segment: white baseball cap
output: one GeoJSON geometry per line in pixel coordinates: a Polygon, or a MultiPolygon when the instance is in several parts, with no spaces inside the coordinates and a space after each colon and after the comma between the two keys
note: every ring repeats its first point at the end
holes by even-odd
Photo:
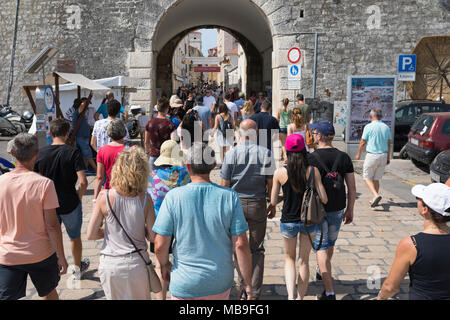
{"type": "Polygon", "coordinates": [[[422,199],[425,204],[430,208],[436,212],[444,216],[450,216],[450,187],[444,184],[440,183],[434,183],[427,186],[421,185],[417,185],[412,188],[411,193],[418,198],[422,199]]]}

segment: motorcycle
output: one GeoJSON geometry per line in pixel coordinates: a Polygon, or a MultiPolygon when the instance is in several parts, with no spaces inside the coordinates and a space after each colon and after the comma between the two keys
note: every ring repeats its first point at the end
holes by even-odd
{"type": "Polygon", "coordinates": [[[7,119],[3,118],[0,117],[0,135],[5,136],[14,136],[18,134],[23,132],[24,128],[20,126],[18,126],[22,124],[17,125],[13,123],[7,119]]]}
{"type": "Polygon", "coordinates": [[[5,159],[0,157],[0,175],[7,173],[11,171],[15,168],[14,164],[5,159]]]}
{"type": "Polygon", "coordinates": [[[31,126],[33,122],[33,113],[29,111],[25,111],[22,115],[8,107],[4,107],[0,109],[0,118],[6,119],[12,123],[17,129],[18,133],[27,132],[31,126]]]}
{"type": "Polygon", "coordinates": [[[139,135],[139,130],[137,116],[141,113],[141,109],[142,110],[140,106],[132,106],[130,109],[130,113],[131,113],[128,118],[127,128],[129,133],[130,139],[136,139],[139,135]]]}

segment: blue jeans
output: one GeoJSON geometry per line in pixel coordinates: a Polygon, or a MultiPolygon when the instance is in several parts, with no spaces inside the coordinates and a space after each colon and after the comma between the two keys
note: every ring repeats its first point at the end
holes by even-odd
{"type": "MultiPolygon", "coordinates": [[[[330,247],[334,247],[338,236],[343,219],[345,211],[345,209],[339,211],[333,212],[327,212],[325,219],[322,223],[322,228],[323,236],[322,245],[319,250],[326,250],[330,247]]],[[[314,247],[316,248],[319,246],[321,234],[320,228],[319,227],[314,243],[314,247]]]]}
{"type": "Polygon", "coordinates": [[[75,209],[75,210],[70,213],[66,214],[58,215],[58,220],[60,224],[63,222],[70,239],[73,240],[79,239],[81,236],[82,218],[83,220],[82,213],[82,206],[81,201],[78,206],[75,209]]]}

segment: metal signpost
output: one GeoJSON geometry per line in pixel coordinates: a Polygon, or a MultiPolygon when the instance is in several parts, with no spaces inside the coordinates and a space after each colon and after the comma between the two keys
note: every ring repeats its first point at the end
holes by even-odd
{"type": "Polygon", "coordinates": [[[398,60],[398,80],[404,82],[404,98],[406,101],[406,82],[410,82],[408,81],[414,82],[416,79],[416,69],[417,59],[416,55],[399,55],[398,60]]]}

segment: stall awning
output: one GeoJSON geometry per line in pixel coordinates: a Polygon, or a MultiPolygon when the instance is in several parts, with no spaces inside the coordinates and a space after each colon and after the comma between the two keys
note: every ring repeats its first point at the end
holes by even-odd
{"type": "Polygon", "coordinates": [[[94,91],[99,90],[109,90],[112,89],[92,80],[87,78],[84,76],[80,74],[68,73],[55,72],[59,77],[65,80],[83,88],[94,91]]]}

